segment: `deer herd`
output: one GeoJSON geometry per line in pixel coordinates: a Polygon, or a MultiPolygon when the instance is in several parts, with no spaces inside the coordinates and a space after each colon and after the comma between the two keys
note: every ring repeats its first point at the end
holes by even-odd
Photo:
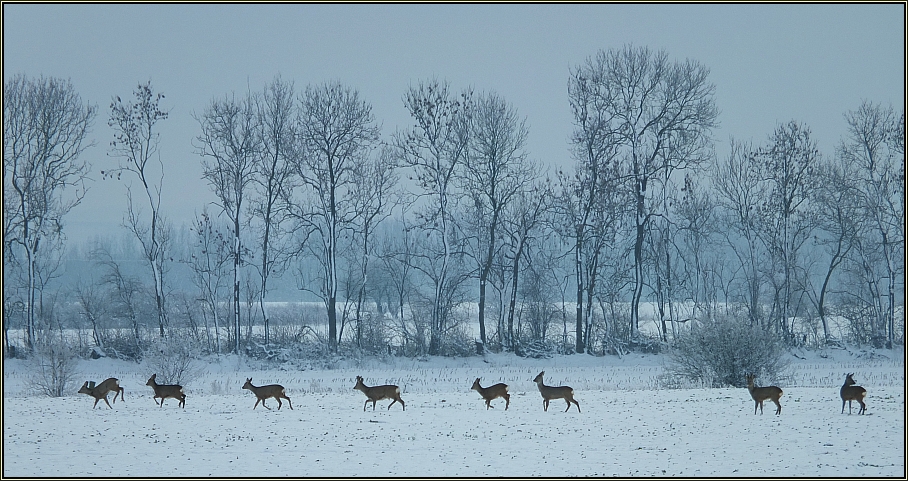
{"type": "MultiPolygon", "coordinates": [[[[356,376],[356,383],[353,389],[363,392],[367,399],[364,405],[364,412],[371,400],[374,409],[378,400],[392,399],[387,409],[399,402],[403,411],[406,403],[401,399],[400,387],[393,385],[365,386],[363,376],[356,376]]],[[[548,410],[550,400],[563,399],[567,404],[566,412],[570,409],[572,402],[580,413],[580,404],[574,398],[573,388],[566,386],[548,386],[543,383],[544,370],[533,379],[543,399],[544,412],[548,410]]],[[[759,410],[763,414],[763,401],[770,400],[776,405],[775,415],[781,414],[780,399],[784,391],[777,386],[755,387],[755,374],[746,374],[747,389],[755,403],[754,414],[759,410]]],[[[118,395],[125,403],[124,392],[117,378],[109,378],[98,384],[87,380],[77,393],[85,393],[95,399],[93,410],[101,399],[112,409],[107,397],[110,392],[114,392],[114,404],[118,395]]],[[[250,377],[241,388],[251,391],[257,399],[253,409],[261,402],[262,406],[270,410],[264,402],[269,398],[275,398],[279,410],[282,406],[281,398],[285,400],[292,411],[292,404],[283,386],[277,384],[254,386],[250,377]]],[[[185,408],[186,396],[181,385],[158,384],[154,373],[145,384],[154,390],[153,401],[162,408],[166,398],[175,398],[178,402],[178,406],[185,408]]],[[[857,401],[860,406],[858,414],[865,414],[866,408],[864,400],[867,392],[865,388],[858,386],[851,373],[846,375],[845,383],[840,390],[843,414],[847,400],[850,415],[852,411],[852,401],[857,401]]],[[[481,378],[476,378],[471,388],[479,393],[485,402],[487,409],[492,408],[491,401],[501,397],[506,401],[505,410],[510,406],[510,397],[507,384],[499,383],[484,388],[480,385],[481,378]]]]}

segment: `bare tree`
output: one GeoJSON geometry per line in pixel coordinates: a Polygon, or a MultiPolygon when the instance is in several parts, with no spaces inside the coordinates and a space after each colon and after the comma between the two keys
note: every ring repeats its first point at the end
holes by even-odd
{"type": "Polygon", "coordinates": [[[672,172],[698,165],[710,155],[710,131],[716,124],[717,111],[714,101],[714,86],[706,80],[710,71],[695,61],[671,62],[664,51],[652,52],[647,48],[626,47],[601,52],[575,70],[572,77],[574,84],[587,83],[591,92],[587,117],[595,120],[604,141],[596,147],[602,149],[617,149],[629,179],[634,209],[634,263],[635,279],[631,307],[632,330],[635,334],[639,326],[639,306],[644,283],[644,241],[650,220],[658,211],[659,190],[666,188],[664,181],[671,178],[672,172]]]}
{"type": "MultiPolygon", "coordinates": [[[[704,318],[709,319],[714,317],[718,299],[715,287],[721,280],[716,237],[719,231],[717,202],[713,193],[705,186],[695,180],[693,176],[686,175],[680,198],[674,205],[672,214],[678,224],[677,237],[672,242],[682,258],[682,272],[677,273],[686,281],[685,291],[693,303],[692,317],[698,319],[704,318]]],[[[677,336],[676,321],[680,321],[673,313],[672,319],[673,336],[677,336]]]]}
{"type": "Polygon", "coordinates": [[[299,102],[298,138],[302,150],[296,173],[301,181],[301,194],[305,200],[298,205],[294,213],[302,229],[315,235],[317,242],[309,243],[321,267],[320,285],[316,293],[324,300],[328,317],[328,345],[330,352],[336,353],[339,339],[337,325],[337,304],[339,288],[339,258],[345,233],[354,227],[356,218],[354,195],[357,187],[355,174],[366,168],[368,158],[378,141],[379,130],[369,104],[360,98],[358,91],[335,82],[307,87],[299,102]]]}
{"type": "Polygon", "coordinates": [[[398,321],[403,321],[405,307],[408,303],[407,296],[412,292],[413,274],[413,260],[414,240],[410,229],[405,227],[403,212],[400,219],[396,220],[390,229],[399,228],[400,232],[394,231],[390,232],[386,230],[382,233],[376,251],[376,255],[381,261],[380,273],[393,292],[398,321]]]}
{"type": "Polygon", "coordinates": [[[612,209],[609,204],[622,194],[619,186],[625,176],[620,169],[618,159],[620,140],[613,125],[616,114],[608,108],[611,94],[601,65],[594,64],[590,59],[586,65],[573,71],[567,88],[575,125],[572,141],[573,154],[577,161],[573,174],[558,171],[559,190],[557,194],[555,228],[565,239],[570,239],[573,261],[576,290],[575,352],[583,353],[587,347],[586,336],[592,299],[595,291],[600,255],[607,242],[613,238],[617,222],[625,209],[612,209]]]}
{"type": "Polygon", "coordinates": [[[400,201],[400,194],[394,191],[399,178],[393,156],[392,149],[386,146],[379,154],[353,173],[355,187],[352,192],[355,216],[355,226],[353,237],[357,242],[359,258],[358,264],[360,269],[357,284],[355,288],[356,302],[355,307],[356,333],[355,337],[357,345],[362,349],[363,325],[363,305],[366,295],[366,288],[369,283],[370,261],[374,255],[375,245],[375,231],[379,223],[391,215],[395,207],[400,201]]]}
{"type": "Polygon", "coordinates": [[[720,213],[721,232],[737,260],[738,267],[735,271],[743,271],[742,303],[746,306],[748,320],[751,325],[763,322],[761,293],[764,282],[764,273],[761,267],[766,255],[764,247],[761,243],[758,230],[760,225],[758,212],[765,196],[762,174],[757,163],[751,162],[756,149],[749,144],[731,139],[731,151],[725,160],[718,160],[712,176],[712,185],[715,190],[720,213]]]}
{"type": "MultiPolygon", "coordinates": [[[[227,267],[232,259],[232,253],[231,244],[225,235],[220,231],[212,220],[205,208],[201,214],[197,214],[192,229],[196,235],[193,252],[186,261],[194,273],[193,282],[199,290],[201,300],[212,314],[215,335],[213,352],[220,354],[220,312],[219,305],[223,290],[226,286],[228,276],[227,267]]],[[[206,336],[210,352],[211,346],[210,332],[207,327],[207,315],[206,318],[206,336]]]]}
{"type": "Polygon", "coordinates": [[[858,188],[855,181],[856,175],[848,164],[844,165],[836,160],[823,162],[818,168],[818,187],[815,192],[819,227],[826,233],[814,242],[825,250],[829,258],[820,288],[815,300],[818,315],[823,327],[823,343],[832,343],[836,341],[829,331],[826,306],[827,296],[830,290],[833,273],[848,257],[855,245],[860,227],[862,215],[859,202],[858,188]]]}
{"type": "Polygon", "coordinates": [[[81,313],[90,324],[92,331],[93,342],[100,348],[104,350],[105,344],[105,336],[103,333],[105,326],[102,325],[102,318],[105,317],[106,301],[98,289],[98,284],[93,281],[87,281],[80,279],[74,288],[74,293],[80,309],[81,313]]]}
{"type": "Polygon", "coordinates": [[[885,107],[865,100],[858,109],[844,114],[848,127],[848,133],[838,148],[838,154],[842,161],[856,172],[860,181],[858,186],[863,209],[862,217],[868,220],[868,235],[872,232],[875,238],[870,244],[879,246],[885,276],[888,280],[884,296],[886,299],[879,317],[873,326],[873,343],[879,348],[884,344],[891,348],[894,337],[894,323],[897,280],[904,277],[896,275],[898,259],[904,259],[905,175],[904,136],[904,111],[899,117],[891,106],[885,107]]]}
{"type": "Polygon", "coordinates": [[[90,252],[90,257],[100,264],[104,273],[101,279],[102,284],[108,286],[111,315],[126,320],[132,331],[132,346],[126,346],[125,356],[137,359],[141,358],[142,340],[140,325],[144,323],[140,316],[143,306],[140,300],[140,295],[143,291],[142,284],[139,280],[127,274],[121,265],[120,261],[115,258],[108,247],[99,245],[90,252]]]}
{"type": "Polygon", "coordinates": [[[435,234],[440,252],[431,254],[434,290],[432,298],[430,354],[437,354],[441,346],[441,337],[446,328],[446,304],[456,284],[449,273],[460,236],[453,217],[455,177],[467,154],[472,93],[467,90],[458,96],[450,91],[448,83],[431,80],[411,86],[404,99],[404,104],[416,124],[410,131],[396,134],[395,144],[402,162],[413,170],[422,195],[430,200],[419,216],[420,220],[428,235],[435,234]]]}
{"type": "Polygon", "coordinates": [[[165,290],[165,275],[169,232],[169,228],[161,212],[161,200],[164,170],[158,149],[160,135],[156,130],[157,123],[168,118],[169,113],[161,109],[160,103],[165,96],[161,93],[154,93],[150,82],[136,86],[133,101],[124,101],[116,95],[110,105],[111,112],[108,124],[114,131],[114,139],[110,144],[110,154],[120,159],[118,167],[101,173],[106,177],[121,178],[123,172],[134,175],[140,182],[142,191],[147,199],[150,210],[150,221],[142,221],[143,216],[133,197],[132,185],[127,183],[127,216],[125,225],[141,244],[144,256],[152,272],[160,338],[164,338],[167,321],[165,290]],[[160,175],[154,180],[154,169],[151,163],[156,158],[160,175]]]}
{"type": "Polygon", "coordinates": [[[286,192],[293,188],[292,184],[295,174],[294,164],[297,154],[294,144],[294,126],[295,116],[293,83],[284,82],[277,76],[256,99],[257,113],[261,139],[261,156],[254,171],[255,195],[252,200],[252,218],[256,219],[260,230],[259,245],[259,258],[255,265],[261,279],[259,304],[264,324],[264,339],[266,344],[270,342],[269,315],[266,308],[265,298],[268,291],[268,280],[272,275],[279,276],[283,271],[289,258],[289,246],[286,240],[284,221],[288,218],[288,205],[280,201],[286,197],[286,192]]]}
{"type": "Polygon", "coordinates": [[[227,96],[222,100],[213,100],[201,116],[195,117],[200,124],[202,132],[197,138],[198,153],[204,158],[212,158],[211,162],[203,160],[204,178],[210,183],[218,199],[218,205],[229,220],[232,235],[233,283],[233,294],[234,352],[240,353],[241,324],[240,269],[245,248],[242,243],[242,228],[244,224],[244,204],[252,186],[256,165],[262,149],[255,101],[251,93],[239,101],[234,94],[227,96]]]}
{"type": "Polygon", "coordinates": [[[24,272],[25,308],[27,348],[35,348],[35,330],[36,310],[40,296],[40,279],[52,273],[43,268],[54,254],[53,246],[60,246],[64,216],[83,199],[89,165],[78,158],[90,144],[86,138],[97,109],[84,103],[70,82],[54,78],[30,79],[20,73],[4,83],[4,265],[20,256],[24,272]]]}
{"type": "Polygon", "coordinates": [[[524,149],[528,134],[525,120],[519,117],[516,109],[496,93],[487,93],[479,96],[473,101],[468,148],[462,173],[463,194],[469,198],[467,216],[475,234],[476,258],[479,282],[478,317],[481,342],[486,345],[486,285],[501,244],[500,239],[504,212],[517,196],[525,191],[536,176],[535,167],[527,161],[527,154],[524,149]]]}
{"type": "MultiPolygon", "coordinates": [[[[518,192],[512,202],[508,204],[504,217],[503,229],[505,233],[509,252],[505,255],[510,261],[510,295],[507,312],[506,330],[499,328],[499,337],[503,338],[504,347],[511,352],[516,350],[515,342],[517,338],[514,331],[514,320],[517,307],[517,299],[520,273],[523,260],[528,256],[529,245],[533,238],[538,235],[551,207],[551,200],[553,196],[552,187],[547,183],[536,182],[529,188],[518,192]]],[[[540,280],[536,285],[544,284],[545,273],[541,269],[536,271],[540,280]]],[[[544,295],[539,289],[532,292],[544,295]]],[[[540,329],[540,334],[544,334],[545,329],[540,329]]]]}
{"type": "Polygon", "coordinates": [[[786,342],[794,342],[790,321],[800,306],[800,299],[806,284],[806,269],[798,255],[816,227],[816,209],[811,201],[817,185],[815,171],[820,160],[820,155],[807,127],[792,121],[777,128],[770,138],[769,145],[757,151],[752,161],[761,167],[762,176],[766,185],[763,202],[758,211],[760,222],[758,232],[769,253],[770,267],[769,280],[774,289],[772,317],[786,342]]]}

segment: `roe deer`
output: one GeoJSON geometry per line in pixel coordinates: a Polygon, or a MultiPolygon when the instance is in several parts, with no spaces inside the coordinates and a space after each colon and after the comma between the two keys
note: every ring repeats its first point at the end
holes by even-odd
{"type": "Polygon", "coordinates": [[[779,415],[781,411],[781,406],[779,400],[783,393],[782,389],[776,386],[760,387],[755,387],[754,383],[755,375],[750,374],[746,374],[747,387],[751,396],[755,402],[755,415],[758,405],[762,416],[763,412],[763,401],[768,399],[773,401],[777,405],[776,415],[779,415]]]}
{"type": "Polygon", "coordinates": [[[160,405],[163,408],[163,401],[167,398],[174,398],[179,400],[179,406],[185,408],[185,395],[182,391],[182,386],[178,385],[160,385],[156,383],[156,374],[153,374],[147,382],[146,385],[152,387],[155,394],[153,398],[157,405],[158,403],[157,398],[161,398],[160,405]]]}
{"type": "Polygon", "coordinates": [[[113,399],[115,404],[118,394],[125,403],[125,398],[123,397],[124,389],[118,385],[118,379],[114,378],[109,378],[97,385],[93,382],[86,381],[77,393],[82,393],[87,394],[95,398],[93,409],[97,406],[98,402],[103,399],[110,409],[112,407],[107,398],[109,391],[114,391],[115,395],[113,399]]]}
{"type": "Polygon", "coordinates": [[[844,413],[845,402],[848,401],[849,409],[849,414],[851,414],[852,408],[852,401],[858,401],[861,407],[858,414],[865,414],[866,406],[863,400],[866,395],[866,389],[860,386],[855,385],[856,383],[852,377],[853,373],[846,375],[846,379],[840,391],[840,395],[843,401],[842,409],[842,413],[844,413]]]}
{"type": "Polygon", "coordinates": [[[480,378],[477,378],[470,389],[480,392],[479,393],[484,399],[487,406],[487,410],[491,407],[490,402],[495,399],[500,397],[506,399],[506,406],[505,410],[507,410],[509,406],[509,400],[510,396],[507,391],[508,387],[505,383],[500,383],[484,388],[480,384],[480,378]]]}
{"type": "Polygon", "coordinates": [[[257,406],[260,401],[265,408],[271,410],[265,404],[265,400],[272,397],[276,399],[278,403],[278,410],[282,407],[281,398],[286,399],[291,410],[293,409],[290,398],[285,395],[285,389],[283,386],[275,384],[257,387],[252,385],[252,378],[247,378],[246,382],[242,387],[242,389],[247,389],[253,392],[257,398],[257,400],[253,409],[257,408],[257,406]]]}
{"type": "Polygon", "coordinates": [[[396,402],[400,402],[404,411],[405,409],[405,403],[400,397],[400,390],[398,386],[394,385],[385,385],[369,387],[364,384],[362,376],[356,376],[356,384],[354,389],[362,391],[366,395],[367,399],[364,405],[364,412],[370,400],[373,404],[373,411],[378,400],[389,399],[394,400],[389,404],[388,409],[396,402]]]}
{"type": "Polygon", "coordinates": [[[579,412],[581,412],[578,402],[573,397],[573,389],[567,386],[560,386],[556,387],[543,385],[543,379],[544,371],[538,374],[534,380],[537,384],[539,390],[544,400],[544,411],[547,411],[550,399],[564,399],[567,403],[566,413],[570,408],[572,402],[577,406],[579,412]]]}

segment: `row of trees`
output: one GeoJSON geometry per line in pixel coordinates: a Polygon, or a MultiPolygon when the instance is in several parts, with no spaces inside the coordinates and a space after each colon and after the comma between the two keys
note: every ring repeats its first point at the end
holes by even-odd
{"type": "MultiPolygon", "coordinates": [[[[195,117],[200,129],[193,145],[217,202],[214,213],[203,207],[182,242],[160,208],[164,171],[157,128],[169,115],[150,83],[140,84],[129,100],[113,97],[108,123],[115,133],[108,152],[119,164],[101,174],[128,181],[124,225],[137,246],[145,274],[129,271],[107,245],[94,246],[90,257],[103,274],[101,280],[58,289],[76,300],[78,325],[93,328],[95,344],[104,345],[103,327],[128,328],[130,352],[140,355],[149,324],[161,339],[173,333],[204,332],[212,351],[224,348],[237,352],[310,337],[332,354],[344,346],[376,352],[394,344],[413,354],[458,354],[471,339],[464,326],[476,321],[481,345],[522,354],[543,351],[620,353],[656,343],[639,331],[651,316],[662,342],[673,342],[698,321],[738,317],[792,345],[838,343],[831,319],[846,319],[848,340],[887,347],[904,342],[904,113],[868,101],[845,115],[847,133],[832,155],[822,156],[807,125],[794,121],[779,125],[763,145],[731,140],[728,156],[717,158],[710,135],[719,120],[708,69],[693,61],[671,61],[665,52],[628,46],[600,52],[569,72],[568,97],[574,118],[573,167],[548,174],[525,150],[529,130],[516,108],[494,92],[458,91],[439,79],[417,82],[402,97],[413,126],[383,138],[370,106],[354,89],[334,81],[301,89],[278,76],[261,90],[216,97],[195,117]],[[324,333],[300,312],[274,326],[267,293],[287,279],[321,301],[324,333]],[[174,266],[191,271],[194,287],[176,297],[169,280],[174,266]],[[300,328],[290,337],[272,335],[290,324],[300,328]],[[640,312],[649,302],[656,306],[653,316],[640,312]]],[[[26,347],[34,347],[40,326],[61,325],[61,311],[47,307],[42,295],[60,270],[64,215],[82,199],[89,166],[80,159],[96,109],[83,103],[69,82],[18,75],[4,86],[4,323],[7,348],[14,319],[24,327],[26,347]]]]}

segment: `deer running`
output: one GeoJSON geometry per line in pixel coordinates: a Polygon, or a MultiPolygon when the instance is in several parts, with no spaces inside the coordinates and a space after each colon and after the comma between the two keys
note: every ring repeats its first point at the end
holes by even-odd
{"type": "Polygon", "coordinates": [[[278,410],[282,407],[281,398],[286,399],[291,410],[293,409],[290,398],[286,396],[284,387],[276,384],[268,385],[257,387],[252,385],[252,378],[247,378],[246,382],[242,387],[242,389],[247,389],[253,392],[257,399],[253,409],[255,409],[260,401],[265,409],[271,409],[266,406],[265,401],[268,398],[274,398],[278,403],[278,410]]]}
{"type": "Polygon", "coordinates": [[[490,405],[491,401],[500,397],[506,400],[506,410],[508,409],[510,396],[507,391],[508,387],[505,383],[500,383],[484,388],[480,384],[480,378],[477,378],[474,382],[471,388],[472,390],[476,390],[482,397],[484,399],[488,409],[493,406],[490,405]]]}
{"type": "Polygon", "coordinates": [[[544,371],[538,374],[534,380],[544,400],[544,411],[546,411],[549,405],[549,401],[553,399],[564,399],[567,403],[566,413],[570,408],[573,402],[577,407],[579,412],[581,412],[578,402],[573,397],[573,389],[567,386],[560,386],[556,387],[544,385],[543,380],[544,371]]]}
{"type": "Polygon", "coordinates": [[[160,405],[163,408],[163,401],[167,398],[174,398],[179,400],[179,406],[185,408],[185,399],[186,397],[182,390],[182,386],[178,385],[160,385],[156,383],[156,374],[153,374],[147,382],[146,385],[152,387],[154,391],[154,395],[153,400],[158,404],[157,398],[161,398],[160,405]]]}
{"type": "Polygon", "coordinates": [[[779,400],[783,393],[782,389],[776,386],[760,387],[755,387],[754,383],[755,375],[751,374],[746,374],[747,387],[751,396],[755,402],[755,415],[758,405],[762,416],[763,412],[763,401],[768,399],[773,401],[777,407],[775,414],[779,415],[781,411],[781,406],[779,400]]]}
{"type": "Polygon", "coordinates": [[[840,395],[843,401],[842,408],[842,413],[844,413],[845,402],[848,401],[849,411],[850,415],[852,411],[852,401],[858,401],[861,407],[858,414],[864,414],[866,410],[866,406],[863,400],[866,395],[866,389],[860,386],[857,386],[853,378],[853,373],[846,375],[846,379],[840,391],[840,395]]]}
{"type": "Polygon", "coordinates": [[[86,381],[77,393],[83,393],[91,396],[95,398],[93,409],[97,406],[98,402],[103,399],[108,406],[108,407],[112,409],[112,407],[107,398],[109,392],[114,390],[115,394],[113,400],[115,404],[118,394],[125,403],[125,398],[123,397],[124,389],[118,385],[118,379],[114,378],[109,378],[97,385],[93,382],[86,381]]]}
{"type": "Polygon", "coordinates": [[[400,397],[400,390],[398,386],[394,385],[385,385],[369,387],[364,384],[362,376],[356,376],[356,384],[353,389],[362,391],[366,395],[367,399],[364,405],[364,412],[370,400],[373,404],[373,411],[378,400],[389,399],[394,400],[389,404],[388,409],[396,402],[400,402],[404,411],[405,409],[405,403],[400,397]]]}

